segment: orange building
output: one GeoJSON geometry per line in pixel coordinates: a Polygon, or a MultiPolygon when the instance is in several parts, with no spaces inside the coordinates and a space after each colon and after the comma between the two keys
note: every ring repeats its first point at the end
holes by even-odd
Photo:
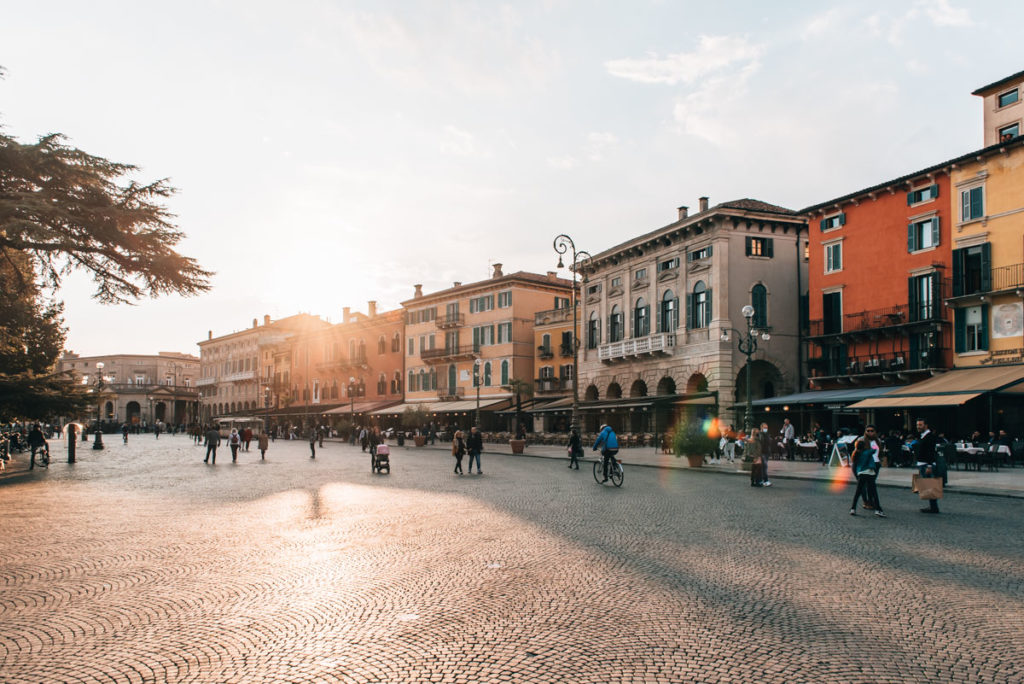
{"type": "Polygon", "coordinates": [[[403,311],[398,309],[378,314],[375,301],[370,301],[367,315],[345,308],[342,322],[325,328],[293,335],[261,349],[267,371],[262,379],[271,392],[272,417],[296,424],[340,424],[343,418],[351,416],[359,425],[368,411],[401,402],[403,394],[403,311]]]}

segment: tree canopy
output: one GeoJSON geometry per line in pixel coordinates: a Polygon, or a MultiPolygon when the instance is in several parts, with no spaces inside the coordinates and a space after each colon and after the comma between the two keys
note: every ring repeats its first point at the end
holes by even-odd
{"type": "Polygon", "coordinates": [[[176,192],[164,179],[142,185],[126,178],[139,170],[132,165],[113,162],[67,145],[59,134],[45,135],[34,144],[24,144],[0,133],[0,259],[14,267],[13,277],[22,285],[41,277],[43,284],[55,289],[69,272],[80,269],[89,272],[97,286],[94,297],[106,303],[128,303],[143,297],[172,293],[194,295],[208,290],[211,273],[202,269],[195,260],[172,249],[184,236],[160,201],[176,192]],[[12,254],[29,254],[29,262],[14,261],[12,254]]]}

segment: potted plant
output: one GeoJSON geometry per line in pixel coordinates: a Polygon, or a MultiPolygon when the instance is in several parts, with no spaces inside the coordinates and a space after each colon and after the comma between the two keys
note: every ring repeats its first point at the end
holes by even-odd
{"type": "Polygon", "coordinates": [[[686,456],[689,466],[694,468],[702,466],[706,455],[714,451],[715,442],[700,422],[690,422],[677,427],[673,436],[673,451],[676,456],[686,456]]]}
{"type": "Polygon", "coordinates": [[[509,443],[512,454],[523,454],[526,444],[526,439],[510,438],[509,443]]]}
{"type": "MultiPolygon", "coordinates": [[[[416,431],[427,423],[427,412],[421,407],[406,407],[401,418],[401,424],[403,428],[408,428],[409,430],[416,431]]],[[[414,443],[416,447],[425,447],[427,435],[416,432],[414,435],[414,443]]]]}

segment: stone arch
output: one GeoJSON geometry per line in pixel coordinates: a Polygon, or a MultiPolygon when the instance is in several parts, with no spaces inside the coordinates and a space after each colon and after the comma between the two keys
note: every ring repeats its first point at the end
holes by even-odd
{"type": "Polygon", "coordinates": [[[113,418],[114,410],[113,402],[107,401],[104,407],[104,413],[103,417],[108,420],[113,418]]]}
{"type": "Polygon", "coordinates": [[[608,386],[606,393],[606,398],[611,399],[618,399],[622,397],[622,390],[620,385],[616,382],[611,382],[608,386]]]}
{"type": "Polygon", "coordinates": [[[139,420],[141,413],[141,407],[138,401],[129,401],[126,405],[126,416],[127,422],[132,423],[136,422],[139,420]]]}
{"type": "MultiPolygon", "coordinates": [[[[775,365],[768,360],[751,360],[751,399],[758,399],[770,398],[777,395],[780,388],[784,386],[785,380],[782,374],[775,365]]],[[[735,383],[735,397],[738,404],[745,402],[746,398],[746,369],[744,365],[738,371],[735,383]]]]}
{"type": "Polygon", "coordinates": [[[586,389],[584,396],[584,401],[597,401],[599,398],[599,393],[598,389],[595,385],[591,384],[586,389]]]}
{"type": "Polygon", "coordinates": [[[695,372],[689,378],[687,382],[686,391],[687,394],[700,393],[708,391],[708,381],[706,377],[703,373],[695,372]]]}
{"type": "Polygon", "coordinates": [[[641,379],[637,379],[632,383],[629,396],[632,397],[645,397],[648,393],[647,383],[641,379]]]}
{"type": "Polygon", "coordinates": [[[235,402],[231,402],[229,405],[229,410],[232,414],[236,412],[235,402]]]}
{"type": "Polygon", "coordinates": [[[664,376],[658,381],[656,392],[657,395],[672,395],[676,394],[676,384],[673,378],[669,376],[664,376]]]}

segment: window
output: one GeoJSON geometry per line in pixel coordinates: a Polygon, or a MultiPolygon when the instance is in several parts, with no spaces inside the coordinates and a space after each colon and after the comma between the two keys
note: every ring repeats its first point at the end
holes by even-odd
{"type": "Polygon", "coordinates": [[[979,186],[961,192],[961,221],[968,221],[982,218],[984,214],[983,186],[979,186]]]}
{"type": "Polygon", "coordinates": [[[477,313],[492,310],[494,307],[494,294],[474,298],[470,300],[470,313],[477,313]]]}
{"type": "Polygon", "coordinates": [[[958,324],[957,328],[957,352],[982,351],[988,349],[987,313],[988,305],[979,305],[956,311],[957,317],[963,319],[963,332],[962,341],[958,324]]]}
{"type": "Polygon", "coordinates": [[[506,387],[509,383],[509,364],[508,360],[503,360],[501,363],[501,385],[506,387]]]}
{"type": "Polygon", "coordinates": [[[566,297],[554,297],[554,309],[566,309],[570,307],[570,298],[566,297]]]}
{"type": "Polygon", "coordinates": [[[953,296],[958,296],[986,292],[991,289],[991,243],[985,243],[980,245],[954,250],[952,254],[953,260],[953,284],[953,296]]]}
{"type": "Polygon", "coordinates": [[[709,327],[711,319],[711,290],[707,287],[703,281],[697,281],[690,296],[690,301],[688,309],[688,328],[692,329],[696,329],[709,327]]]}
{"type": "Polygon", "coordinates": [[[819,223],[819,227],[822,232],[839,228],[846,223],[845,213],[840,212],[840,213],[821,219],[819,223]]]}
{"type": "Polygon", "coordinates": [[[554,377],[554,370],[552,366],[542,366],[540,369],[540,373],[539,375],[540,379],[550,379],[554,377]]]}
{"type": "Polygon", "coordinates": [[[407,389],[410,391],[418,391],[419,387],[416,382],[416,375],[413,370],[408,370],[408,376],[407,389]]]}
{"type": "Polygon", "coordinates": [[[939,186],[934,184],[910,191],[907,195],[907,202],[908,206],[930,201],[936,199],[939,195],[939,186]]]}
{"type": "Polygon", "coordinates": [[[484,363],[483,385],[487,387],[491,386],[492,382],[492,369],[491,362],[489,361],[484,363]]]}
{"type": "Polygon", "coordinates": [[[497,343],[500,344],[512,342],[512,322],[506,322],[497,324],[497,343]]]}
{"type": "Polygon", "coordinates": [[[498,308],[507,308],[511,306],[511,291],[507,291],[503,292],[499,292],[497,296],[497,302],[498,308]]]}
{"type": "Polygon", "coordinates": [[[662,297],[660,307],[660,312],[658,324],[658,332],[663,333],[669,333],[675,330],[678,326],[678,301],[671,290],[667,290],[662,297]]]}
{"type": "Polygon", "coordinates": [[[551,354],[551,334],[543,334],[542,337],[541,345],[540,345],[542,353],[547,354],[551,354]]]}
{"type": "Polygon", "coordinates": [[[924,275],[914,276],[909,279],[908,298],[910,321],[928,321],[936,317],[937,291],[937,273],[929,273],[924,275]]]}
{"type": "Polygon", "coordinates": [[[1015,123],[999,129],[998,134],[998,138],[1000,142],[1004,142],[1020,136],[1020,123],[1015,123]]]}
{"type": "Polygon", "coordinates": [[[381,335],[378,340],[378,354],[381,355],[386,353],[387,349],[387,342],[385,336],[381,335]]]}
{"type": "Polygon", "coordinates": [[[937,247],[940,242],[940,230],[938,217],[932,217],[932,218],[921,220],[908,224],[908,252],[912,252],[937,247]]]}
{"type": "Polygon", "coordinates": [[[693,251],[687,254],[687,260],[691,262],[708,258],[712,256],[712,245],[708,245],[704,247],[693,251]]]}
{"type": "Polygon", "coordinates": [[[773,257],[773,239],[748,236],[746,238],[746,256],[763,257],[769,258],[773,257]]]}
{"type": "Polygon", "coordinates": [[[587,292],[588,295],[595,295],[600,293],[601,289],[601,284],[596,284],[588,287],[587,292]]]}
{"type": "Polygon", "coordinates": [[[634,273],[634,280],[638,281],[647,279],[647,268],[637,269],[634,273]]]}
{"type": "Polygon", "coordinates": [[[679,264],[679,257],[675,257],[670,259],[659,262],[657,268],[658,274],[668,270],[678,268],[679,264]]]}
{"type": "Polygon", "coordinates": [[[609,342],[615,342],[620,341],[624,338],[623,321],[623,314],[618,305],[614,305],[609,316],[609,342]]]}
{"type": "Polygon", "coordinates": [[[999,95],[997,99],[998,107],[1001,108],[1017,102],[1019,98],[1018,89],[1014,89],[999,95]]]}
{"type": "Polygon", "coordinates": [[[495,325],[489,325],[487,326],[481,326],[473,328],[473,341],[474,347],[493,345],[495,337],[495,325]]]}
{"type": "Polygon", "coordinates": [[[752,325],[757,328],[763,328],[767,327],[767,291],[765,286],[761,284],[756,284],[751,290],[751,305],[754,309],[754,315],[752,319],[752,325]]]}
{"type": "Polygon", "coordinates": [[[600,319],[596,311],[592,312],[588,322],[587,335],[587,349],[596,349],[600,343],[600,319]]]}
{"type": "Polygon", "coordinates": [[[842,242],[835,242],[825,245],[825,272],[830,273],[842,270],[842,242]]]}
{"type": "Polygon", "coordinates": [[[395,332],[392,338],[391,349],[392,352],[401,352],[400,345],[400,333],[395,332]]]}
{"type": "Polygon", "coordinates": [[[822,298],[823,308],[823,334],[836,334],[842,332],[842,305],[841,292],[832,292],[830,293],[824,293],[822,298]]]}
{"type": "Polygon", "coordinates": [[[622,283],[622,281],[621,277],[614,277],[616,278],[612,278],[610,285],[612,288],[621,287],[622,283]]]}
{"type": "Polygon", "coordinates": [[[650,308],[644,298],[639,298],[636,302],[633,315],[633,337],[643,337],[650,334],[650,308]]]}

